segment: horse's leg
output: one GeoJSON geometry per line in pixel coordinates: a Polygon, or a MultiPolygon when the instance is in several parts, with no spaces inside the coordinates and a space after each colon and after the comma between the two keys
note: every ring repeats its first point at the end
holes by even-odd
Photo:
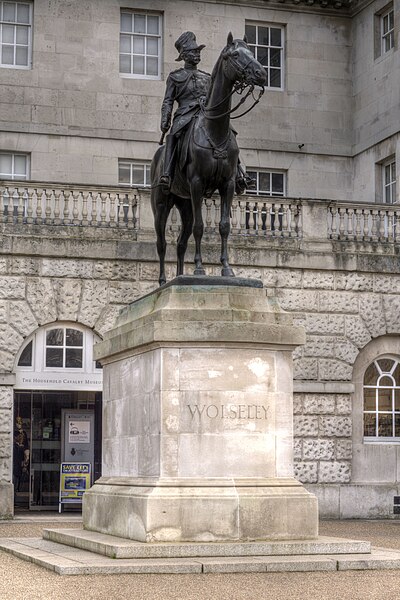
{"type": "Polygon", "coordinates": [[[165,266],[166,242],[165,233],[166,225],[170,209],[165,195],[163,195],[161,200],[164,198],[163,202],[158,202],[154,212],[154,220],[157,239],[157,251],[159,258],[160,267],[159,282],[160,286],[166,283],[165,266]]]}
{"type": "Polygon", "coordinates": [[[189,200],[183,200],[179,205],[177,204],[181,219],[181,231],[177,243],[177,276],[182,275],[184,270],[184,258],[191,233],[192,235],[193,221],[193,213],[191,204],[189,200]]]}
{"type": "Polygon", "coordinates": [[[234,273],[228,262],[228,246],[227,242],[230,231],[230,216],[231,208],[234,192],[234,187],[235,185],[234,181],[229,181],[227,184],[219,189],[221,200],[221,218],[219,226],[219,230],[221,238],[221,256],[220,260],[222,265],[221,276],[234,276],[234,273]]]}
{"type": "Polygon", "coordinates": [[[199,177],[197,177],[192,179],[191,184],[191,198],[193,217],[193,234],[195,241],[195,253],[194,260],[195,266],[194,275],[205,275],[205,271],[202,264],[201,247],[201,242],[204,230],[202,214],[203,192],[203,188],[202,183],[199,177]]]}

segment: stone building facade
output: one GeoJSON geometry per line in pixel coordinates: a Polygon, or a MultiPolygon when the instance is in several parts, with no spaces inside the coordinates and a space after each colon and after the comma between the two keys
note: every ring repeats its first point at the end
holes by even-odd
{"type": "MultiPolygon", "coordinates": [[[[232,213],[231,260],[237,275],[260,278],[270,294],[306,329],[307,343],[294,353],[295,476],[319,496],[321,516],[348,518],[394,516],[394,498],[400,494],[400,421],[396,364],[400,357],[400,323],[399,212],[396,208],[399,105],[398,2],[379,1],[335,2],[198,1],[124,0],[22,1],[0,2],[3,52],[0,67],[0,344],[0,516],[9,517],[15,510],[15,422],[20,405],[41,406],[51,417],[51,401],[73,391],[77,398],[65,408],[98,410],[101,376],[95,365],[66,368],[67,357],[90,355],[89,345],[111,327],[120,308],[157,287],[158,272],[147,178],[149,162],[158,146],[160,110],[167,74],[177,66],[174,42],[181,32],[190,28],[205,45],[201,67],[210,72],[230,29],[237,38],[247,32],[251,46],[264,57],[270,78],[263,99],[253,111],[235,123],[243,162],[257,180],[256,193],[236,198],[232,213]],[[383,359],[380,376],[392,377],[392,385],[365,383],[368,367],[383,359]],[[64,353],[59,370],[46,363],[48,353],[56,357],[60,347],[64,353]],[[55,329],[64,332],[64,341],[52,346],[46,334],[55,329]],[[86,342],[68,345],[72,330],[86,342]],[[371,388],[381,403],[371,409],[371,388]]],[[[19,495],[29,508],[47,508],[35,499],[35,477],[56,447],[57,416],[50,425],[41,417],[41,456],[30,455],[30,479],[19,495]]],[[[205,202],[205,259],[208,274],[218,274],[218,198],[205,202]]],[[[174,250],[179,224],[174,213],[169,226],[168,277],[174,276],[174,250]]],[[[23,416],[33,444],[36,413],[23,416]]],[[[48,485],[41,474],[41,489],[48,485]]]]}

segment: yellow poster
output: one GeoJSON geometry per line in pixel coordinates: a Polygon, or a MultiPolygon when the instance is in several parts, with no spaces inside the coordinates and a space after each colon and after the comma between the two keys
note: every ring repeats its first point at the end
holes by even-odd
{"type": "Polygon", "coordinates": [[[91,482],[91,463],[67,462],[61,463],[60,484],[60,503],[77,502],[82,502],[82,497],[85,491],[90,488],[91,482]]]}

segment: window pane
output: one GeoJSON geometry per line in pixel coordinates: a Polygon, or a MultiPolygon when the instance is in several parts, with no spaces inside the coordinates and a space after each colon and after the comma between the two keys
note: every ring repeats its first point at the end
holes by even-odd
{"type": "Polygon", "coordinates": [[[395,415],[395,435],[396,437],[400,437],[400,415],[395,415]]]}
{"type": "Polygon", "coordinates": [[[376,414],[364,414],[364,436],[376,436],[376,414]]]}
{"type": "Polygon", "coordinates": [[[269,62],[268,63],[269,57],[268,48],[257,48],[257,55],[256,57],[259,62],[264,66],[268,66],[269,62]]]}
{"type": "Polygon", "coordinates": [[[395,398],[395,409],[396,411],[400,411],[400,390],[396,389],[394,390],[395,398]]]}
{"type": "Polygon", "coordinates": [[[63,349],[61,348],[47,348],[46,351],[46,367],[63,367],[63,349]]]}
{"type": "Polygon", "coordinates": [[[133,165],[132,170],[132,181],[133,185],[144,185],[144,167],[141,165],[133,165]]]}
{"type": "Polygon", "coordinates": [[[120,72],[123,73],[131,73],[131,57],[127,55],[122,55],[121,53],[120,58],[120,72]]]}
{"type": "Polygon", "coordinates": [[[247,37],[249,45],[250,44],[255,44],[256,42],[256,26],[254,25],[246,25],[245,28],[245,33],[247,37]]]}
{"type": "Polygon", "coordinates": [[[78,330],[66,328],[66,346],[83,346],[83,332],[82,332],[78,330]]]}
{"type": "Polygon", "coordinates": [[[0,154],[0,173],[4,174],[11,175],[12,171],[12,158],[11,154],[0,154]]]}
{"type": "Polygon", "coordinates": [[[133,53],[138,54],[144,54],[145,52],[145,38],[142,36],[133,36],[133,53]]]}
{"type": "Polygon", "coordinates": [[[147,54],[155,56],[158,56],[158,39],[156,38],[147,38],[147,54]]]}
{"type": "Polygon", "coordinates": [[[133,68],[132,72],[135,74],[144,74],[144,57],[137,56],[133,56],[133,68]]]}
{"type": "Polygon", "coordinates": [[[267,27],[258,27],[258,45],[263,45],[268,46],[269,44],[269,28],[267,27]]]}
{"type": "Polygon", "coordinates": [[[17,47],[16,50],[16,65],[20,65],[20,66],[24,65],[28,65],[28,48],[26,47],[17,47]]]}
{"type": "Polygon", "coordinates": [[[280,67],[281,65],[281,53],[280,49],[275,49],[271,48],[270,51],[270,65],[273,67],[280,67]]]}
{"type": "Polygon", "coordinates": [[[394,363],[395,362],[391,359],[379,359],[377,362],[379,366],[383,373],[387,373],[390,372],[393,367],[394,363]]]}
{"type": "Polygon", "coordinates": [[[4,46],[3,44],[2,49],[2,63],[11,65],[14,64],[14,47],[12,46],[4,46]]]}
{"type": "Polygon", "coordinates": [[[123,53],[131,53],[131,42],[132,36],[126,35],[122,35],[121,33],[120,38],[120,51],[123,53]]]}
{"type": "Polygon", "coordinates": [[[381,411],[391,411],[392,409],[392,391],[390,390],[379,389],[378,392],[378,410],[381,411]]]}
{"type": "Polygon", "coordinates": [[[374,389],[364,389],[364,410],[367,411],[375,411],[376,409],[376,390],[374,389]]]}
{"type": "Polygon", "coordinates": [[[130,184],[130,166],[126,164],[120,164],[119,167],[119,183],[126,184],[130,184]]]}
{"type": "Polygon", "coordinates": [[[19,27],[16,27],[16,42],[17,44],[28,45],[28,27],[21,26],[17,26],[19,27]]]}
{"type": "Polygon", "coordinates": [[[145,183],[146,185],[150,185],[151,178],[150,171],[150,165],[146,165],[145,168],[145,183]]]}
{"type": "Polygon", "coordinates": [[[32,354],[33,342],[31,341],[24,349],[21,354],[18,364],[18,366],[32,366],[32,354]]]}
{"type": "Polygon", "coordinates": [[[276,69],[271,69],[270,72],[270,86],[273,87],[281,87],[281,71],[276,69]]]}
{"type": "Polygon", "coordinates": [[[16,18],[15,12],[16,4],[14,3],[4,2],[3,9],[3,19],[4,21],[15,22],[15,16],[16,18]]]}
{"type": "Polygon", "coordinates": [[[146,19],[145,15],[134,14],[134,32],[137,33],[146,33],[146,19]]]}
{"type": "Polygon", "coordinates": [[[379,381],[379,385],[382,386],[388,386],[392,387],[393,385],[393,380],[388,376],[383,376],[379,381]]]}
{"type": "Polygon", "coordinates": [[[397,386],[399,386],[400,384],[400,363],[397,363],[396,367],[393,373],[393,376],[395,380],[397,386]]]}
{"type": "Polygon", "coordinates": [[[18,4],[17,7],[17,22],[20,23],[25,23],[29,24],[30,20],[29,19],[29,6],[25,4],[18,4]]]}
{"type": "Polygon", "coordinates": [[[16,175],[26,175],[27,171],[26,164],[26,156],[20,155],[15,155],[14,160],[14,171],[16,175]]]}
{"type": "Polygon", "coordinates": [[[261,191],[265,191],[270,192],[270,173],[261,173],[263,172],[259,173],[259,190],[261,191]]]}
{"type": "Polygon", "coordinates": [[[391,180],[390,171],[390,165],[386,165],[385,168],[385,183],[388,184],[389,184],[391,180]]]}
{"type": "Polygon", "coordinates": [[[66,362],[65,367],[68,368],[82,368],[82,353],[83,353],[82,349],[68,348],[66,350],[66,362]]]}
{"type": "Polygon", "coordinates": [[[14,44],[14,37],[15,27],[12,25],[3,25],[2,32],[2,43],[5,44],[14,44]]]}
{"type": "Polygon", "coordinates": [[[147,59],[147,72],[146,74],[150,76],[157,76],[158,74],[158,58],[154,58],[150,57],[148,58],[147,59]]]}
{"type": "Polygon", "coordinates": [[[121,13],[121,31],[126,32],[132,32],[132,14],[130,13],[121,13]]]}
{"type": "Polygon", "coordinates": [[[367,369],[364,376],[364,385],[376,385],[379,374],[374,362],[367,369]]]}
{"type": "Polygon", "coordinates": [[[281,40],[281,29],[275,28],[270,28],[271,43],[269,44],[272,46],[276,46],[280,47],[282,45],[281,40]]]}
{"type": "Polygon", "coordinates": [[[284,178],[282,173],[272,173],[272,192],[275,193],[283,194],[284,190],[284,178]]]}
{"type": "Polygon", "coordinates": [[[385,415],[379,414],[378,417],[378,436],[383,437],[392,437],[393,435],[393,419],[392,415],[385,415]]]}
{"type": "Polygon", "coordinates": [[[158,35],[159,33],[159,17],[157,16],[148,16],[147,19],[147,33],[152,34],[154,34],[158,35]]]}
{"type": "Polygon", "coordinates": [[[63,345],[64,337],[64,330],[60,328],[56,328],[58,329],[53,329],[47,332],[46,335],[46,345],[49,346],[61,346],[63,345]]]}

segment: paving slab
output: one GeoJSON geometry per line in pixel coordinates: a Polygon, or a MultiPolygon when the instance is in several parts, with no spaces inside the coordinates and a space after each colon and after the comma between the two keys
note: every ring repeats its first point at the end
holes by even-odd
{"type": "Polygon", "coordinates": [[[147,543],[134,541],[92,531],[77,529],[43,529],[43,539],[79,548],[114,558],[120,559],[125,558],[198,557],[225,556],[268,556],[342,554],[369,553],[371,548],[370,542],[355,540],[323,536],[313,540],[276,541],[244,542],[217,542],[203,543],[179,542],[147,543]]]}
{"type": "Polygon", "coordinates": [[[400,552],[383,548],[373,548],[368,553],[290,555],[224,556],[133,558],[115,559],[99,554],[40,538],[0,538],[0,549],[62,575],[118,574],[149,573],[155,574],[168,573],[240,573],[271,572],[290,572],[352,570],[400,569],[400,552]]]}

